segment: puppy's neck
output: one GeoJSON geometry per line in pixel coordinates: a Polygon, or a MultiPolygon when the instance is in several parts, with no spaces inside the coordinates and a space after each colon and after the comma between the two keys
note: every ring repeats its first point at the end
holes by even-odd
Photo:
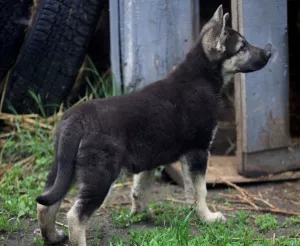
{"type": "Polygon", "coordinates": [[[224,84],[224,80],[221,69],[221,64],[215,63],[209,60],[206,56],[202,46],[197,42],[195,46],[190,50],[186,56],[185,60],[181,63],[170,73],[168,77],[176,83],[186,83],[190,82],[197,83],[208,83],[212,87],[216,94],[219,94],[224,84]]]}

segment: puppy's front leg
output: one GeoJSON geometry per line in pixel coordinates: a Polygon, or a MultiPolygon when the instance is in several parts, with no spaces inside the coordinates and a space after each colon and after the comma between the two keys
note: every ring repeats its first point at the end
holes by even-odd
{"type": "Polygon", "coordinates": [[[196,203],[197,206],[196,211],[198,217],[203,219],[208,222],[212,222],[220,219],[225,222],[226,220],[224,216],[219,212],[214,213],[210,211],[207,205],[206,200],[207,193],[206,184],[206,174],[208,155],[208,151],[199,150],[195,150],[190,152],[181,158],[180,160],[182,164],[183,176],[184,183],[186,195],[187,200],[193,199],[196,203]]]}

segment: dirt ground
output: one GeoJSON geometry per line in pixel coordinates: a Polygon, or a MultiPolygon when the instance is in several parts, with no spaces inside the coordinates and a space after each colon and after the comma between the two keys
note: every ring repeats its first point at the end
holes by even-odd
{"type": "MultiPolygon", "coordinates": [[[[300,180],[296,181],[256,184],[246,185],[242,185],[243,188],[252,194],[257,194],[260,192],[263,197],[276,206],[285,210],[300,212],[300,180]]],[[[130,228],[117,228],[112,222],[111,216],[112,208],[108,207],[98,209],[100,210],[92,217],[87,230],[87,236],[88,240],[92,240],[96,231],[100,231],[101,233],[99,245],[109,245],[111,238],[115,235],[124,236],[128,235],[130,228]]],[[[30,220],[25,220],[23,224],[24,231],[10,235],[8,240],[6,243],[7,246],[28,246],[35,245],[33,238],[39,238],[36,220],[32,219],[30,220]]],[[[156,181],[153,188],[153,200],[158,201],[164,201],[168,198],[172,198],[183,201],[184,197],[183,189],[179,186],[170,184],[162,181],[156,181]]],[[[107,200],[106,204],[111,204],[120,203],[124,207],[130,207],[130,186],[124,186],[122,187],[114,188],[107,200]]],[[[236,191],[223,186],[208,187],[208,204],[214,204],[218,209],[218,204],[222,204],[224,209],[225,199],[219,193],[236,193],[236,191]]],[[[68,201],[65,201],[62,206],[58,221],[65,223],[66,213],[71,205],[68,201]]],[[[153,227],[155,224],[150,221],[137,224],[130,226],[135,228],[146,227],[153,227]]],[[[285,234],[285,230],[289,230],[290,228],[284,229],[282,228],[276,231],[276,235],[285,234]]],[[[222,211],[225,216],[230,216],[233,212],[217,209],[222,211]]],[[[279,221],[284,220],[286,216],[278,215],[279,221]]],[[[274,232],[273,230],[270,236],[272,236],[274,232]]],[[[68,244],[59,244],[63,246],[68,244]]],[[[256,213],[250,212],[254,215],[256,213]]],[[[300,227],[298,226],[299,231],[300,231],[300,227]]]]}

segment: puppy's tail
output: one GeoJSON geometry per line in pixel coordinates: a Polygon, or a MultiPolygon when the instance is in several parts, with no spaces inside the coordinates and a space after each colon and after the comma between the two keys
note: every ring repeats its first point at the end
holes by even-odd
{"type": "Polygon", "coordinates": [[[53,185],[42,195],[37,197],[36,200],[38,203],[43,205],[48,206],[52,205],[61,200],[66,194],[70,188],[74,177],[75,169],[75,160],[82,135],[82,130],[77,129],[73,125],[72,129],[66,127],[61,133],[59,137],[56,152],[57,172],[55,180],[53,185]]]}

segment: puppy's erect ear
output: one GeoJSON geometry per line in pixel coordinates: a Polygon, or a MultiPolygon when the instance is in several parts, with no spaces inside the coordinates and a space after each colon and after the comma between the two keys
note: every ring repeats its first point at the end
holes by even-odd
{"type": "Polygon", "coordinates": [[[210,29],[214,26],[220,24],[222,22],[223,12],[223,7],[224,6],[220,5],[208,22],[205,24],[201,30],[201,33],[203,33],[210,29]]]}
{"type": "Polygon", "coordinates": [[[225,13],[224,17],[223,15],[222,24],[222,30],[224,33],[226,25],[229,18],[229,13],[225,13]]]}
{"type": "Polygon", "coordinates": [[[223,13],[223,8],[222,3],[215,12],[212,18],[213,20],[217,22],[221,22],[222,21],[223,13]]]}
{"type": "Polygon", "coordinates": [[[227,21],[229,18],[229,13],[226,13],[222,18],[222,26],[218,42],[217,41],[217,45],[216,47],[218,51],[224,51],[225,49],[224,42],[225,44],[227,34],[226,34],[225,30],[227,22],[227,21]]]}
{"type": "Polygon", "coordinates": [[[227,36],[228,35],[226,31],[226,26],[229,16],[227,12],[224,16],[223,13],[223,9],[221,4],[208,23],[203,27],[202,31],[203,35],[202,40],[203,47],[206,54],[209,59],[214,60],[220,59],[220,58],[224,53],[226,49],[225,44],[227,36]]]}

